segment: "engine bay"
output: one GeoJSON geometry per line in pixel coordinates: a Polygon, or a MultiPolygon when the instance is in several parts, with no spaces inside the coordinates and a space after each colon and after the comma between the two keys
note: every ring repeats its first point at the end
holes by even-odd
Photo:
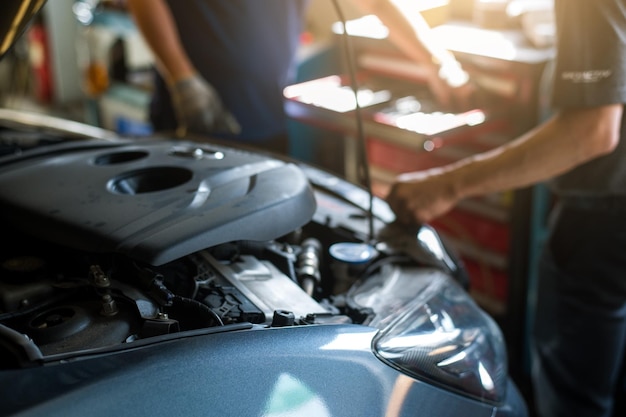
{"type": "Polygon", "coordinates": [[[360,289],[384,274],[402,276],[401,268],[412,268],[412,276],[421,276],[425,283],[433,273],[448,273],[463,283],[464,271],[432,229],[425,227],[419,232],[394,228],[393,215],[384,202],[372,198],[365,189],[316,168],[245,151],[204,144],[162,140],[143,142],[66,141],[64,137],[20,132],[11,127],[0,131],[3,156],[0,160],[0,205],[5,241],[10,243],[0,261],[0,329],[5,369],[25,365],[43,358],[60,358],[81,352],[116,347],[138,341],[202,330],[242,325],[257,328],[339,323],[370,324],[381,321],[403,291],[401,285],[383,301],[379,295],[365,303],[360,289]],[[371,200],[373,217],[367,212],[371,200]]]}

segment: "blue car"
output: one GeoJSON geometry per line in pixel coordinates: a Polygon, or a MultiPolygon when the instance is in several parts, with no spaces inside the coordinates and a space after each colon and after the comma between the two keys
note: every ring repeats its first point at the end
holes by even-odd
{"type": "MultiPolygon", "coordinates": [[[[208,416],[303,417],[424,416],[527,417],[527,407],[508,373],[505,343],[498,325],[468,296],[466,271],[435,229],[427,225],[411,228],[398,225],[388,206],[365,189],[311,165],[210,140],[182,140],[158,136],[137,140],[67,120],[0,108],[0,219],[4,244],[0,261],[0,416],[208,416]]],[[[42,3],[4,1],[1,8],[16,12],[11,32],[42,3]]]]}

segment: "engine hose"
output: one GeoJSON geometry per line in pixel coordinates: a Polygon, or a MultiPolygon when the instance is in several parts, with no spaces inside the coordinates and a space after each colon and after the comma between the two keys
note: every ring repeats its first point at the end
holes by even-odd
{"type": "Polygon", "coordinates": [[[180,323],[181,327],[186,330],[211,327],[224,325],[220,317],[210,308],[204,304],[195,300],[175,295],[174,294],[171,306],[167,307],[167,312],[180,323]]]}

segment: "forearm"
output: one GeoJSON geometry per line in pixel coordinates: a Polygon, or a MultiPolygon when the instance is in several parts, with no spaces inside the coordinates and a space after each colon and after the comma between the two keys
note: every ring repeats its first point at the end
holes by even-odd
{"type": "Polygon", "coordinates": [[[177,28],[167,4],[162,0],[127,0],[128,7],[133,16],[135,21],[143,36],[155,56],[159,70],[168,83],[172,84],[180,80],[191,76],[195,71],[179,39],[177,28]]]}
{"type": "Polygon", "coordinates": [[[591,109],[571,110],[561,113],[540,126],[506,145],[461,161],[445,168],[450,174],[450,181],[458,198],[464,198],[528,186],[560,175],[585,162],[612,151],[619,140],[619,131],[622,114],[622,104],[591,109]]]}

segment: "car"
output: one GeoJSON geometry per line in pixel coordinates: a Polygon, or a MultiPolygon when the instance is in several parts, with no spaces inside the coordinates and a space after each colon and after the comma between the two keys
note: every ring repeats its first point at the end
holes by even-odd
{"type": "MultiPolygon", "coordinates": [[[[386,203],[368,189],[310,164],[205,137],[181,139],[158,135],[137,139],[66,119],[0,108],[0,218],[3,240],[0,275],[0,415],[39,416],[318,416],[419,416],[526,417],[528,408],[507,371],[506,345],[497,323],[469,297],[467,275],[459,258],[434,228],[426,224],[413,227],[399,225],[386,203]]],[[[10,37],[21,31],[19,18],[35,14],[42,3],[4,1],[2,17],[12,13],[10,37]]]]}

